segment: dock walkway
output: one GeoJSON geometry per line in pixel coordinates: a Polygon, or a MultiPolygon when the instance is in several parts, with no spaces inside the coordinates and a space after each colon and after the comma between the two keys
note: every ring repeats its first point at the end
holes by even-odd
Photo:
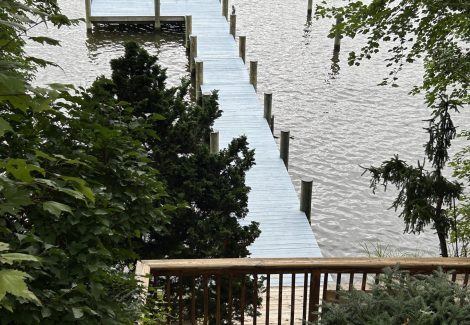
{"type": "MultiPolygon", "coordinates": [[[[254,87],[250,83],[246,65],[239,56],[239,50],[235,39],[229,32],[229,25],[222,13],[221,3],[217,0],[161,0],[160,11],[161,21],[184,21],[184,16],[192,15],[192,34],[197,36],[197,60],[203,61],[203,83],[201,90],[205,93],[215,90],[219,90],[219,103],[223,114],[216,122],[214,128],[220,132],[220,147],[224,149],[232,139],[241,135],[247,135],[250,148],[255,149],[256,164],[247,174],[246,183],[251,189],[248,202],[249,213],[244,223],[255,221],[260,223],[261,235],[250,248],[251,257],[322,257],[321,253],[310,225],[304,213],[299,210],[299,200],[289,175],[279,155],[279,151],[270,129],[263,116],[263,110],[254,87]]],[[[91,15],[97,23],[100,16],[101,22],[151,22],[155,20],[154,0],[92,0],[91,5],[91,15]]]]}

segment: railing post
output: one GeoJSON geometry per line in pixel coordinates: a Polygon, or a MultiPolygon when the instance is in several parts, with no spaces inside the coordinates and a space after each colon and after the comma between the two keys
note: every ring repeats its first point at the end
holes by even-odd
{"type": "Polygon", "coordinates": [[[246,36],[239,36],[239,55],[242,59],[245,64],[246,52],[246,36]]]}
{"type": "Polygon", "coordinates": [[[281,131],[280,142],[280,157],[283,161],[285,165],[286,169],[288,169],[289,149],[290,131],[281,131]]]}
{"type": "Polygon", "coordinates": [[[91,0],[85,0],[86,18],[86,28],[88,32],[92,31],[91,13],[91,0]]]}
{"type": "Polygon", "coordinates": [[[201,87],[203,84],[203,61],[198,60],[195,64],[196,68],[196,101],[199,105],[202,99],[202,92],[201,87]]]}
{"type": "Polygon", "coordinates": [[[228,0],[222,0],[222,14],[228,21],[228,0]]]}
{"type": "Polygon", "coordinates": [[[256,61],[250,61],[250,84],[252,84],[256,92],[257,88],[257,72],[258,62],[256,61]]]}
{"type": "Polygon", "coordinates": [[[219,132],[218,130],[214,130],[210,135],[210,152],[211,154],[215,154],[219,152],[219,132]]]}
{"type": "Polygon", "coordinates": [[[235,39],[236,31],[236,16],[237,15],[233,14],[231,15],[230,16],[230,33],[235,39]]]}
{"type": "Polygon", "coordinates": [[[185,16],[185,46],[188,50],[190,47],[190,40],[189,38],[192,33],[192,16],[188,15],[189,16],[185,16]]]}
{"type": "Polygon", "coordinates": [[[305,178],[301,180],[301,187],[300,210],[305,213],[308,220],[311,225],[311,208],[312,194],[312,190],[313,180],[309,178],[305,178]]]}
{"type": "Polygon", "coordinates": [[[154,25],[156,30],[158,30],[161,28],[160,13],[160,0],[154,0],[155,19],[155,21],[154,25]]]}
{"type": "Polygon", "coordinates": [[[264,117],[269,125],[271,124],[272,108],[272,93],[265,93],[264,96],[264,117]]]}
{"type": "Polygon", "coordinates": [[[194,61],[197,56],[197,36],[193,35],[191,35],[190,38],[190,49],[189,62],[191,74],[195,69],[195,66],[194,61]]]}
{"type": "MultiPolygon", "coordinates": [[[[334,41],[334,52],[338,52],[340,51],[341,43],[341,39],[342,37],[340,32],[338,31],[336,31],[334,41]]],[[[342,23],[342,19],[341,15],[337,15],[339,16],[336,16],[336,26],[337,26],[342,23]]]]}

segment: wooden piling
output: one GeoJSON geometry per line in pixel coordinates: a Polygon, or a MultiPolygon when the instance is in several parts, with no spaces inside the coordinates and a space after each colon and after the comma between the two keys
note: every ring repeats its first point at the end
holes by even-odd
{"type": "Polygon", "coordinates": [[[85,0],[86,18],[86,27],[87,31],[92,31],[91,14],[91,0],[85,0]]]}
{"type": "Polygon", "coordinates": [[[203,61],[198,60],[195,62],[196,74],[196,102],[199,104],[201,104],[202,98],[201,86],[203,85],[203,61]]]}
{"type": "MultiPolygon", "coordinates": [[[[341,43],[342,34],[338,31],[336,31],[334,41],[334,52],[338,52],[340,51],[341,43]]],[[[338,15],[337,17],[336,15],[336,27],[338,27],[338,25],[342,23],[342,16],[338,15]]]]}
{"type": "Polygon", "coordinates": [[[233,14],[231,15],[230,16],[230,33],[235,39],[236,31],[236,16],[237,15],[233,14]]]}
{"type": "Polygon", "coordinates": [[[250,84],[252,84],[256,92],[257,88],[257,74],[258,62],[256,61],[250,61],[250,84]]]}
{"type": "Polygon", "coordinates": [[[160,11],[160,0],[154,0],[155,19],[155,21],[154,25],[156,30],[158,30],[161,28],[160,11]]]}
{"type": "Polygon", "coordinates": [[[270,121],[270,125],[271,133],[274,134],[274,127],[275,117],[276,116],[272,115],[270,121]]]}
{"type": "Polygon", "coordinates": [[[228,21],[228,9],[229,3],[228,5],[228,0],[222,0],[222,14],[228,21]]]}
{"type": "Polygon", "coordinates": [[[215,130],[213,131],[215,132],[211,132],[210,137],[210,152],[211,154],[215,154],[219,152],[219,131],[215,130]]]}
{"type": "Polygon", "coordinates": [[[265,93],[264,96],[264,117],[269,125],[271,124],[272,108],[272,93],[265,93]]]}
{"type": "Polygon", "coordinates": [[[210,97],[211,97],[211,93],[209,92],[205,92],[203,93],[202,94],[201,106],[204,107],[205,107],[206,104],[209,103],[210,97]]]}
{"type": "Polygon", "coordinates": [[[308,0],[308,6],[307,15],[310,16],[312,15],[313,7],[313,0],[308,0]]]}
{"type": "Polygon", "coordinates": [[[290,131],[281,131],[280,138],[280,157],[283,161],[285,165],[286,169],[288,169],[289,151],[290,131]]]}
{"type": "Polygon", "coordinates": [[[195,69],[194,61],[197,56],[197,36],[193,35],[190,35],[190,49],[189,62],[190,70],[192,73],[195,69]]]}
{"type": "Polygon", "coordinates": [[[246,52],[246,36],[239,36],[239,55],[242,59],[245,64],[246,52]]]}
{"type": "Polygon", "coordinates": [[[186,17],[185,15],[185,45],[186,49],[189,49],[190,47],[190,36],[192,33],[192,17],[191,15],[187,15],[186,17]]]}
{"type": "Polygon", "coordinates": [[[310,178],[305,178],[301,180],[301,187],[300,210],[304,212],[305,212],[307,218],[310,224],[311,224],[311,208],[312,194],[312,190],[313,180],[310,178]]]}

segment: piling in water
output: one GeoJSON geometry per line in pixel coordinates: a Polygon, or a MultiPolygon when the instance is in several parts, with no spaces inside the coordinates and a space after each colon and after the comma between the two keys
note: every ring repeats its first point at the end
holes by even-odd
{"type": "Polygon", "coordinates": [[[246,52],[246,36],[239,36],[239,55],[242,59],[245,64],[246,52]]]}
{"type": "Polygon", "coordinates": [[[250,84],[252,84],[256,92],[257,88],[257,72],[258,62],[256,61],[250,61],[250,84]]]}
{"type": "Polygon", "coordinates": [[[301,191],[300,206],[300,210],[305,213],[308,220],[311,225],[311,208],[312,194],[312,190],[313,180],[309,178],[305,178],[301,180],[301,191]]]}
{"type": "Polygon", "coordinates": [[[215,132],[211,132],[210,137],[210,152],[211,154],[215,154],[219,152],[219,131],[215,130],[213,131],[215,132]]]}
{"type": "Polygon", "coordinates": [[[230,16],[230,33],[235,39],[236,31],[236,16],[237,15],[233,14],[231,15],[230,16]]]}
{"type": "Polygon", "coordinates": [[[283,161],[285,165],[286,169],[288,169],[289,152],[290,132],[291,131],[281,131],[280,140],[280,157],[283,161]]]}

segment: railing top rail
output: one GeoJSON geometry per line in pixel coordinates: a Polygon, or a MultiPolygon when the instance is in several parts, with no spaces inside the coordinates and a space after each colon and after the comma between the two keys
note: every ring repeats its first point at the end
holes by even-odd
{"type": "Polygon", "coordinates": [[[142,261],[151,271],[159,273],[197,273],[201,274],[227,272],[268,273],[309,272],[313,271],[334,273],[335,272],[376,272],[381,270],[386,267],[392,267],[399,264],[401,269],[417,272],[429,272],[441,267],[445,270],[465,271],[470,273],[470,258],[433,258],[429,257],[409,258],[377,258],[350,257],[346,258],[243,258],[221,259],[188,259],[166,260],[146,260],[142,261]]]}

